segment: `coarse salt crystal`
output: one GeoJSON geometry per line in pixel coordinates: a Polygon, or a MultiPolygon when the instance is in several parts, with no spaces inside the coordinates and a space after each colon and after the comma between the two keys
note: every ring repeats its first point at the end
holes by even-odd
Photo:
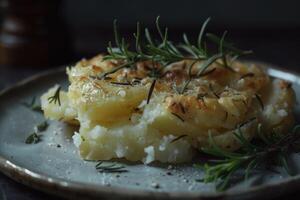
{"type": "Polygon", "coordinates": [[[119,90],[117,94],[122,97],[125,97],[126,95],[126,91],[122,90],[119,90]]]}
{"type": "Polygon", "coordinates": [[[103,127],[96,125],[98,126],[96,126],[89,132],[89,136],[93,139],[96,139],[100,136],[106,133],[107,131],[107,129],[103,127]]]}
{"type": "Polygon", "coordinates": [[[147,155],[145,159],[144,160],[144,164],[148,164],[154,161],[155,159],[154,148],[153,146],[149,146],[145,148],[144,151],[147,155]]]}
{"type": "Polygon", "coordinates": [[[147,103],[147,101],[145,100],[143,100],[138,107],[139,108],[143,108],[147,103]]]}
{"type": "Polygon", "coordinates": [[[75,145],[78,149],[81,144],[82,140],[82,139],[80,134],[76,132],[75,132],[73,136],[72,137],[74,145],[75,145]]]}

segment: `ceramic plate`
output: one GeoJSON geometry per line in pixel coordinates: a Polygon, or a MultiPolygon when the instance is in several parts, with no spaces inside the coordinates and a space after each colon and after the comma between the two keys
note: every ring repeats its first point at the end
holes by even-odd
{"type": "MultiPolygon", "coordinates": [[[[71,199],[75,197],[110,199],[115,198],[142,199],[201,199],[232,198],[237,199],[262,198],[269,198],[295,190],[300,184],[300,175],[290,177],[283,172],[277,173],[264,171],[258,172],[247,181],[238,182],[231,188],[224,192],[216,192],[213,184],[205,184],[198,181],[203,175],[202,171],[194,168],[192,163],[181,165],[167,165],[156,163],[149,165],[144,165],[140,163],[131,163],[121,160],[111,161],[125,165],[129,172],[117,174],[98,173],[95,168],[96,162],[83,161],[79,156],[71,137],[75,129],[61,122],[51,121],[48,130],[43,132],[42,141],[36,144],[26,144],[25,141],[29,134],[33,132],[33,127],[44,120],[42,114],[34,112],[23,106],[21,102],[30,102],[33,96],[38,97],[50,87],[57,83],[67,88],[68,83],[64,69],[48,72],[30,78],[0,93],[0,171],[17,181],[37,189],[58,195],[67,197],[71,199]]],[[[300,100],[300,77],[292,73],[282,71],[269,67],[268,71],[270,75],[286,79],[292,82],[298,98],[300,100]]],[[[300,171],[300,155],[292,155],[293,167],[296,171],[300,171]]],[[[300,116],[299,104],[296,106],[296,116],[300,116]]]]}

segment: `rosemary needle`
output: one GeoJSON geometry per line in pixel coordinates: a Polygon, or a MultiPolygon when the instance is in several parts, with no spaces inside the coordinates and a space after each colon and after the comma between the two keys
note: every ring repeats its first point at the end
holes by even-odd
{"type": "Polygon", "coordinates": [[[170,143],[173,143],[185,137],[187,137],[187,135],[181,135],[173,139],[170,143]]]}
{"type": "Polygon", "coordinates": [[[184,119],[179,115],[177,113],[171,112],[171,114],[175,116],[177,118],[182,122],[184,122],[184,119]]]}
{"type": "Polygon", "coordinates": [[[258,102],[261,107],[262,110],[264,110],[264,105],[262,100],[258,94],[255,94],[255,96],[258,102]]]}
{"type": "Polygon", "coordinates": [[[38,112],[42,112],[41,106],[40,105],[36,103],[36,97],[33,97],[31,101],[29,102],[22,102],[22,105],[34,111],[38,112]]]}
{"type": "Polygon", "coordinates": [[[25,141],[26,144],[35,144],[41,141],[41,139],[42,135],[37,133],[39,133],[45,131],[48,127],[48,122],[46,121],[44,121],[34,127],[34,132],[27,137],[25,141]]]}
{"type": "Polygon", "coordinates": [[[154,79],[151,84],[148,94],[147,100],[147,104],[149,104],[152,94],[153,93],[156,82],[156,79],[154,79]]]}
{"type": "MultiPolygon", "coordinates": [[[[225,59],[229,56],[236,57],[250,52],[244,51],[238,49],[231,44],[225,41],[225,33],[220,39],[218,36],[211,34],[204,34],[206,30],[205,30],[210,19],[208,18],[203,24],[199,33],[196,45],[192,44],[186,34],[183,34],[183,43],[176,44],[169,40],[168,31],[168,27],[161,28],[159,21],[159,17],[157,17],[155,23],[157,31],[160,37],[160,40],[153,40],[149,30],[146,27],[143,35],[142,36],[140,23],[137,23],[137,30],[134,34],[135,42],[135,49],[129,48],[129,42],[126,42],[124,38],[120,36],[117,27],[117,23],[115,19],[113,25],[114,29],[115,43],[116,47],[113,48],[110,41],[107,48],[107,55],[102,59],[107,60],[116,60],[121,64],[97,76],[101,79],[122,69],[127,68],[135,69],[138,62],[148,61],[152,61],[153,65],[152,67],[159,66],[163,68],[171,64],[184,60],[189,60],[194,63],[201,62],[201,67],[195,78],[200,78],[208,73],[214,72],[205,70],[219,59],[223,59],[223,65],[230,70],[229,64],[225,59]],[[218,43],[219,47],[217,52],[209,52],[206,48],[206,39],[208,39],[214,43],[218,43]]],[[[186,82],[180,93],[184,93],[192,79],[192,75],[189,71],[189,78],[186,82]]],[[[158,69],[154,77],[159,78],[163,76],[161,73],[162,69],[158,69]]],[[[150,95],[152,92],[148,91],[150,95]]]]}
{"type": "Polygon", "coordinates": [[[38,135],[38,134],[34,132],[34,133],[31,134],[26,138],[25,143],[28,144],[35,144],[39,142],[40,140],[41,142],[41,135],[38,135]]]}
{"type": "Polygon", "coordinates": [[[98,172],[107,173],[119,173],[128,172],[128,171],[123,165],[119,165],[115,163],[109,164],[104,164],[103,161],[99,161],[96,165],[95,167],[98,172]]]}
{"type": "Polygon", "coordinates": [[[48,127],[49,125],[47,121],[45,121],[41,123],[36,126],[35,126],[34,130],[35,128],[35,132],[40,132],[45,131],[48,127]]]}
{"type": "Polygon", "coordinates": [[[61,106],[60,95],[61,86],[58,86],[55,92],[54,91],[54,95],[49,97],[48,99],[49,103],[55,102],[54,103],[55,105],[58,101],[58,105],[61,106]]]}

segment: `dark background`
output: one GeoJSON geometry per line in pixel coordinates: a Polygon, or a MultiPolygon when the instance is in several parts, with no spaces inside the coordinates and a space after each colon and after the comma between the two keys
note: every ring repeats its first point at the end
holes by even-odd
{"type": "MultiPolygon", "coordinates": [[[[199,0],[170,1],[156,0],[147,1],[133,0],[64,0],[59,3],[58,16],[67,29],[72,53],[70,57],[55,62],[59,58],[59,53],[54,53],[49,62],[34,67],[20,63],[16,65],[0,64],[0,90],[23,78],[49,68],[69,64],[83,57],[88,58],[105,51],[108,41],[113,40],[112,29],[112,19],[118,19],[120,30],[126,39],[131,40],[138,20],[144,25],[153,29],[156,16],[160,15],[162,25],[168,26],[171,38],[176,41],[181,40],[183,31],[195,39],[204,20],[211,16],[211,22],[208,27],[209,31],[221,35],[225,29],[229,31],[228,38],[242,49],[251,49],[255,53],[248,58],[258,60],[277,65],[287,70],[299,71],[300,37],[300,1],[248,0],[209,0],[205,1],[199,0]]],[[[2,197],[9,199],[52,199],[51,197],[35,191],[12,181],[0,174],[0,184],[2,197]]],[[[8,1],[0,0],[2,7],[0,15],[0,25],[7,13],[5,6],[8,1]]],[[[283,199],[300,199],[300,194],[295,190],[295,194],[291,194],[283,199]]],[[[43,0],[30,0],[30,4],[34,5],[43,0]]],[[[67,45],[67,41],[59,41],[63,45],[67,45]]],[[[37,52],[32,51],[32,60],[37,52]]]]}
{"type": "Polygon", "coordinates": [[[104,52],[108,41],[112,39],[112,19],[118,19],[120,28],[128,39],[132,39],[132,33],[135,29],[136,21],[140,21],[144,26],[153,27],[156,16],[161,15],[161,24],[168,26],[171,36],[176,40],[181,39],[182,32],[185,32],[192,36],[196,36],[203,22],[206,18],[211,17],[211,21],[207,30],[220,34],[225,30],[229,31],[228,37],[240,47],[253,50],[255,58],[283,66],[294,67],[298,65],[298,55],[300,52],[300,1],[248,0],[249,1],[230,0],[211,0],[207,1],[199,0],[187,0],[183,1],[175,0],[171,1],[153,0],[149,1],[131,0],[127,0],[119,1],[115,0],[107,1],[91,0],[87,1],[77,0],[65,0],[62,6],[62,14],[71,31],[76,52],[80,56],[93,55],[98,52],[104,52]]]}
{"type": "MultiPolygon", "coordinates": [[[[254,54],[247,58],[251,59],[260,60],[291,70],[298,70],[300,47],[300,1],[294,0],[279,1],[273,0],[251,0],[246,1],[236,0],[186,0],[182,1],[176,0],[153,0],[149,1],[133,0],[39,0],[0,0],[1,12],[0,16],[5,16],[8,9],[4,7],[10,2],[28,2],[22,10],[30,10],[30,6],[42,2],[47,2],[50,6],[57,3],[58,7],[56,14],[62,26],[54,24],[55,34],[63,34],[67,28],[66,37],[61,41],[52,40],[48,43],[59,43],[60,47],[52,49],[50,60],[43,63],[27,64],[21,61],[12,65],[0,63],[0,74],[4,73],[13,74],[9,76],[4,76],[5,81],[0,79],[0,88],[12,82],[10,79],[18,80],[23,77],[40,70],[74,62],[84,57],[88,58],[100,53],[105,52],[108,41],[113,40],[112,27],[113,19],[117,19],[119,24],[119,30],[128,41],[132,42],[137,20],[154,31],[155,19],[159,14],[161,23],[169,28],[169,34],[172,40],[177,41],[182,40],[182,33],[186,33],[194,40],[206,18],[212,17],[207,30],[220,35],[226,30],[228,30],[227,38],[242,49],[253,50],[254,54]],[[63,56],[59,49],[70,44],[70,56],[63,56]],[[19,69],[16,76],[15,69],[19,69]]],[[[17,55],[27,52],[32,52],[26,57],[34,61],[41,50],[26,51],[26,49],[17,55]]],[[[26,19],[26,14],[20,18],[26,19]]],[[[23,35],[17,32],[18,36],[23,35]]],[[[16,16],[21,15],[17,12],[16,16]]],[[[49,32],[51,36],[51,28],[49,32]]]]}

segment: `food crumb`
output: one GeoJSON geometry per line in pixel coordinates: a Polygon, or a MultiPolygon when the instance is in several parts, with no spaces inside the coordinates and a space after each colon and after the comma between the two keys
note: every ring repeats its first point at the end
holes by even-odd
{"type": "Polygon", "coordinates": [[[166,168],[169,170],[173,169],[174,167],[171,165],[170,165],[166,168]]]}
{"type": "Polygon", "coordinates": [[[187,183],[190,181],[187,179],[183,179],[184,182],[187,183]]]}
{"type": "Polygon", "coordinates": [[[151,188],[152,187],[156,189],[159,189],[160,187],[160,185],[158,183],[154,182],[151,184],[151,188]]]}
{"type": "Polygon", "coordinates": [[[173,175],[172,172],[169,171],[165,173],[168,175],[171,176],[173,175]]]}
{"type": "Polygon", "coordinates": [[[126,92],[124,90],[120,90],[119,92],[118,90],[118,95],[122,96],[120,97],[125,97],[126,96],[126,92]]]}

